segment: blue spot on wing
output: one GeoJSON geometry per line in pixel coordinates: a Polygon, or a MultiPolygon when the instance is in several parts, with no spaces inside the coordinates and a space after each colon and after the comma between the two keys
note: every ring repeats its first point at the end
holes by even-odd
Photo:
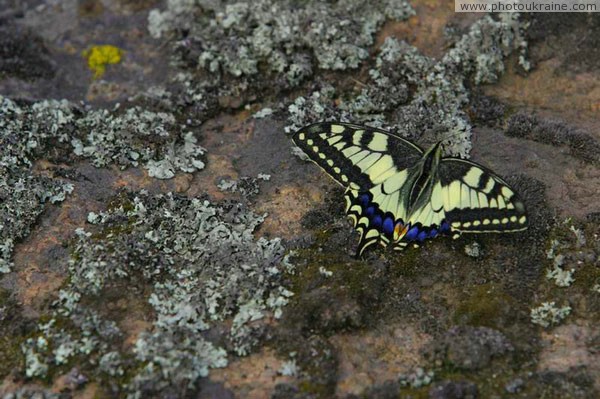
{"type": "Polygon", "coordinates": [[[366,209],[365,214],[369,219],[375,214],[375,207],[371,206],[366,209]]]}
{"type": "Polygon", "coordinates": [[[438,232],[439,231],[435,228],[432,228],[430,232],[429,233],[429,237],[431,238],[435,238],[437,236],[438,232]]]}
{"type": "Polygon", "coordinates": [[[367,194],[361,194],[358,199],[360,204],[363,208],[365,208],[369,205],[370,199],[369,195],[367,194]]]}
{"type": "Polygon", "coordinates": [[[416,225],[415,227],[413,227],[407,232],[405,236],[406,240],[411,241],[415,240],[417,237],[419,233],[419,229],[416,225]]]}
{"type": "Polygon", "coordinates": [[[388,216],[385,219],[383,222],[383,230],[385,234],[392,235],[392,234],[394,230],[394,222],[392,218],[388,216]]]}
{"type": "Polygon", "coordinates": [[[450,233],[450,226],[448,222],[447,221],[443,221],[440,227],[440,233],[450,233]]]}
{"type": "Polygon", "coordinates": [[[427,237],[427,232],[425,231],[421,231],[417,236],[417,240],[421,242],[423,242],[427,237]]]}
{"type": "Polygon", "coordinates": [[[371,227],[373,228],[377,228],[379,229],[382,225],[382,217],[379,215],[375,215],[371,220],[371,227]]]}

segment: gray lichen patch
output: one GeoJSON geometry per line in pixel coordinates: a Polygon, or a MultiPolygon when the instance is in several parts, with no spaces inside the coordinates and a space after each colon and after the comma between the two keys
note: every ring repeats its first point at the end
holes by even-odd
{"type": "Polygon", "coordinates": [[[368,48],[373,43],[376,30],[388,19],[404,20],[414,13],[406,0],[388,0],[370,4],[357,0],[341,2],[328,2],[310,1],[304,2],[263,0],[255,2],[238,2],[228,1],[224,4],[205,1],[170,0],[164,11],[154,10],[149,13],[148,28],[152,37],[159,38],[183,29],[188,31],[185,42],[187,53],[197,54],[197,65],[212,73],[223,72],[235,77],[259,74],[260,64],[264,64],[268,72],[285,76],[289,85],[294,86],[306,77],[312,75],[312,62],[316,63],[322,69],[340,69],[355,68],[369,55],[368,48]]]}
{"type": "Polygon", "coordinates": [[[239,193],[242,197],[247,199],[255,196],[260,192],[259,180],[268,181],[271,175],[259,173],[256,178],[245,176],[242,177],[237,180],[228,179],[224,179],[220,180],[217,186],[221,191],[226,192],[239,193]]]}
{"type": "Polygon", "coordinates": [[[15,242],[28,236],[30,227],[44,208],[43,204],[47,202],[55,203],[64,200],[66,194],[72,191],[73,186],[45,177],[34,177],[29,169],[34,161],[43,157],[57,163],[70,163],[78,156],[90,159],[95,166],[99,167],[114,163],[123,168],[131,166],[142,166],[147,169],[150,176],[162,179],[172,178],[177,172],[190,173],[204,168],[203,156],[205,151],[197,142],[193,132],[179,125],[173,113],[155,112],[135,107],[123,111],[91,110],[85,111],[66,101],[46,100],[34,103],[19,102],[0,96],[0,217],[0,272],[9,272],[11,264],[11,256],[15,242]]]}
{"type": "Polygon", "coordinates": [[[44,154],[55,152],[55,158],[60,161],[72,159],[71,154],[91,159],[92,163],[99,167],[114,163],[124,168],[131,166],[144,166],[152,177],[171,178],[178,171],[189,173],[204,168],[201,158],[205,150],[197,144],[197,140],[193,133],[178,124],[174,115],[166,112],[155,112],[136,107],[130,108],[123,111],[93,110],[85,111],[66,101],[46,100],[30,104],[19,104],[7,98],[0,96],[0,138],[3,144],[1,151],[2,163],[8,165],[16,164],[30,166],[33,160],[44,154]]]}
{"type": "Polygon", "coordinates": [[[369,4],[355,0],[340,2],[323,2],[311,0],[303,2],[263,0],[256,2],[224,2],[173,0],[168,2],[165,9],[151,11],[148,18],[148,30],[153,37],[165,40],[172,38],[172,65],[179,69],[173,77],[174,86],[179,87],[178,102],[193,104],[192,111],[201,119],[214,115],[221,109],[237,109],[258,99],[260,92],[263,101],[269,96],[285,93],[304,84],[324,71],[337,71],[356,68],[369,59],[370,50],[378,30],[386,20],[404,20],[415,14],[407,0],[388,0],[369,4]]]}
{"type": "Polygon", "coordinates": [[[279,317],[291,294],[283,285],[284,276],[294,268],[284,257],[284,248],[280,239],[254,238],[253,231],[264,219],[236,203],[213,204],[203,199],[183,197],[170,194],[153,196],[144,191],[134,193],[123,193],[111,203],[107,211],[89,215],[90,228],[77,230],[69,268],[69,284],[61,291],[51,322],[40,324],[39,335],[28,340],[23,348],[27,376],[44,376],[57,366],[74,364],[85,370],[93,369],[93,364],[101,364],[97,378],[120,379],[119,390],[134,397],[155,392],[176,392],[192,389],[199,378],[207,376],[210,369],[227,365],[228,354],[245,355],[260,343],[264,324],[261,319],[279,317]],[[144,294],[151,310],[152,328],[139,334],[132,347],[124,351],[122,347],[122,333],[109,313],[97,308],[93,299],[125,286],[144,294]],[[215,328],[226,333],[217,340],[207,338],[215,328]],[[67,329],[58,327],[66,324],[72,325],[67,329]]]}
{"type": "Polygon", "coordinates": [[[543,302],[539,307],[531,308],[531,322],[539,325],[543,327],[548,327],[552,325],[558,324],[570,314],[572,309],[568,305],[561,307],[556,306],[555,302],[543,302]]]}
{"type": "Polygon", "coordinates": [[[597,223],[590,221],[583,223],[567,219],[555,225],[550,232],[550,238],[546,243],[545,258],[544,262],[547,266],[544,271],[545,278],[538,288],[537,301],[532,304],[530,312],[530,322],[546,328],[552,328],[561,323],[565,323],[581,317],[588,319],[596,320],[600,303],[600,297],[594,289],[595,285],[600,281],[600,271],[598,267],[600,256],[600,249],[597,240],[599,230],[597,223]]]}
{"type": "Polygon", "coordinates": [[[0,273],[9,273],[13,267],[12,256],[14,245],[21,239],[28,236],[34,223],[45,208],[45,203],[55,203],[63,201],[68,193],[72,192],[73,185],[44,177],[34,177],[21,168],[5,165],[4,160],[0,160],[0,273]]]}
{"type": "Polygon", "coordinates": [[[61,399],[61,394],[54,392],[50,389],[45,389],[40,387],[30,386],[24,386],[26,387],[21,387],[5,395],[4,398],[9,399],[39,398],[40,399],[61,399]]]}
{"type": "Polygon", "coordinates": [[[288,124],[286,131],[291,132],[307,124],[320,120],[337,120],[367,123],[372,126],[391,128],[401,135],[415,139],[427,132],[434,134],[436,140],[444,140],[447,154],[468,156],[471,146],[471,124],[463,108],[467,105],[469,97],[468,84],[494,83],[504,69],[504,59],[514,51],[524,51],[526,44],[523,35],[527,25],[523,23],[513,14],[501,14],[498,19],[487,16],[475,22],[470,28],[438,62],[422,54],[415,48],[406,43],[389,38],[382,45],[374,67],[369,72],[369,80],[357,96],[337,92],[329,85],[308,95],[299,97],[288,108],[288,124]]]}

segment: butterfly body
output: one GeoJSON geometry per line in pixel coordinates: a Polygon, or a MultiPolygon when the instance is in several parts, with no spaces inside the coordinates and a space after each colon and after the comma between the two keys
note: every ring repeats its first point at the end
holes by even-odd
{"type": "Polygon", "coordinates": [[[394,249],[401,250],[410,243],[418,244],[428,239],[443,235],[471,232],[504,232],[525,230],[527,219],[524,205],[511,188],[499,177],[482,166],[466,160],[442,157],[442,146],[439,142],[425,152],[414,144],[387,131],[353,124],[334,122],[323,122],[304,127],[293,135],[294,142],[316,163],[345,188],[346,211],[361,236],[357,252],[358,256],[372,244],[379,243],[385,246],[392,244],[394,249]]]}

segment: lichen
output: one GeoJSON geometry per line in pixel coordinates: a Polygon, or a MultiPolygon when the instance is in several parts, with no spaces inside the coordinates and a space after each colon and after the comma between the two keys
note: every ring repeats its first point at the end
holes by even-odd
{"type": "Polygon", "coordinates": [[[46,203],[55,203],[63,201],[68,193],[72,192],[74,186],[70,184],[44,177],[37,177],[30,174],[23,168],[10,165],[9,156],[2,150],[8,147],[0,148],[0,273],[9,273],[13,268],[12,255],[15,243],[29,235],[33,224],[44,210],[46,203]]]}
{"type": "Polygon", "coordinates": [[[258,194],[260,188],[259,184],[259,180],[267,181],[270,180],[270,175],[264,174],[259,173],[256,178],[244,176],[236,180],[230,179],[222,179],[216,184],[220,191],[235,193],[239,193],[246,198],[250,198],[258,194]]]}
{"type": "Polygon", "coordinates": [[[571,313],[571,307],[567,305],[562,307],[557,307],[553,300],[552,302],[544,302],[539,306],[535,308],[531,309],[531,322],[539,325],[545,328],[549,327],[549,326],[558,324],[571,313]]]}
{"type": "Polygon", "coordinates": [[[298,373],[298,367],[295,359],[291,359],[282,363],[281,367],[278,371],[279,374],[285,376],[296,376],[298,373]]]}
{"type": "Polygon", "coordinates": [[[470,28],[440,60],[424,56],[414,47],[393,38],[387,38],[381,47],[374,67],[369,72],[370,79],[356,96],[339,93],[330,86],[326,85],[307,96],[299,96],[288,107],[288,121],[285,132],[292,132],[307,124],[322,120],[352,121],[393,130],[402,136],[415,139],[429,131],[436,135],[435,139],[444,141],[446,154],[467,157],[471,148],[471,124],[462,108],[468,103],[469,93],[466,87],[467,83],[479,84],[495,82],[504,68],[504,58],[513,51],[524,48],[523,33],[527,25],[520,22],[516,14],[501,14],[497,20],[488,15],[475,22],[470,28]]]}
{"type": "Polygon", "coordinates": [[[112,64],[117,64],[121,62],[121,59],[124,53],[120,48],[112,45],[94,45],[82,52],[83,57],[87,58],[88,67],[94,74],[94,79],[97,79],[103,76],[106,70],[106,66],[112,64]]]}
{"type": "Polygon", "coordinates": [[[556,285],[560,287],[568,287],[575,281],[573,276],[575,269],[564,270],[563,266],[565,257],[562,255],[556,255],[553,260],[553,268],[546,271],[546,278],[554,280],[556,285]]]}
{"type": "Polygon", "coordinates": [[[224,72],[235,77],[259,74],[259,64],[265,64],[268,71],[284,75],[290,84],[297,85],[302,78],[311,74],[311,57],[323,69],[340,69],[355,68],[369,55],[368,48],[373,42],[376,31],[388,19],[404,20],[414,13],[409,4],[403,0],[388,0],[372,4],[354,0],[338,3],[311,1],[303,2],[263,0],[255,2],[225,2],[224,7],[220,4],[209,1],[169,0],[165,10],[151,10],[148,19],[148,30],[154,38],[161,38],[167,33],[174,33],[183,29],[187,30],[187,45],[199,50],[199,66],[212,73],[224,72]]]}
{"type": "Polygon", "coordinates": [[[60,293],[52,321],[39,326],[39,335],[27,341],[23,348],[30,376],[44,376],[50,365],[69,364],[75,357],[84,355],[79,362],[87,367],[99,364],[98,373],[111,376],[123,376],[126,370],[135,370],[118,388],[134,397],[170,389],[191,389],[199,378],[207,376],[211,368],[224,367],[228,361],[228,354],[222,344],[209,341],[204,335],[207,330],[224,327],[224,320],[232,320],[225,338],[235,355],[247,355],[260,341],[260,329],[256,322],[269,315],[278,318],[292,294],[281,284],[287,269],[293,268],[284,258],[284,248],[279,239],[254,238],[253,231],[264,219],[236,203],[212,204],[204,199],[183,197],[170,194],[153,196],[144,191],[134,193],[122,192],[119,202],[133,204],[127,207],[117,204],[91,218],[90,231],[79,228],[72,246],[73,255],[70,260],[68,284],[60,293]],[[121,345],[122,333],[115,323],[90,307],[89,300],[121,283],[153,287],[145,299],[153,311],[152,328],[140,333],[132,349],[124,352],[121,345]],[[72,327],[68,329],[59,328],[65,318],[72,327]],[[39,346],[39,339],[49,340],[46,345],[39,346]]]}
{"type": "Polygon", "coordinates": [[[320,266],[319,269],[319,273],[325,277],[331,277],[333,274],[333,272],[329,270],[322,266],[320,266]]]}
{"type": "MultiPolygon", "coordinates": [[[[301,86],[324,70],[344,70],[358,67],[367,60],[378,29],[389,19],[404,20],[415,13],[406,0],[390,0],[369,4],[355,0],[343,2],[322,2],[311,0],[305,2],[264,0],[254,2],[169,0],[163,10],[153,9],[148,16],[148,29],[153,38],[168,39],[172,46],[172,65],[179,69],[172,81],[182,88],[183,101],[193,101],[200,120],[215,114],[221,109],[239,109],[256,99],[256,93],[265,92],[276,95],[301,86]]],[[[267,116],[259,112],[257,117],[267,116]]]]}
{"type": "Polygon", "coordinates": [[[173,178],[176,172],[183,172],[190,173],[204,168],[204,163],[201,159],[205,151],[202,147],[197,144],[197,140],[193,133],[178,125],[173,114],[162,112],[154,112],[134,107],[128,109],[120,115],[105,110],[91,111],[78,121],[77,126],[88,134],[71,138],[70,142],[76,155],[91,158],[93,164],[98,167],[105,166],[111,163],[116,163],[122,167],[143,165],[147,169],[150,176],[162,179],[173,178]]]}
{"type": "Polygon", "coordinates": [[[135,107],[122,110],[82,110],[67,101],[46,100],[30,104],[21,105],[7,98],[0,96],[0,132],[2,165],[31,166],[33,161],[52,147],[59,151],[61,157],[79,156],[90,159],[95,166],[99,167],[114,163],[124,168],[131,166],[143,166],[148,169],[150,174],[162,178],[173,177],[175,171],[190,173],[203,168],[204,164],[201,159],[205,150],[197,144],[197,139],[191,131],[177,124],[175,114],[164,112],[155,112],[135,107]]]}
{"type": "Polygon", "coordinates": [[[585,246],[587,241],[584,233],[582,229],[577,228],[574,226],[570,226],[570,231],[575,235],[576,241],[576,247],[579,248],[585,246]]]}
{"type": "Polygon", "coordinates": [[[257,119],[261,119],[271,115],[274,113],[273,109],[268,107],[265,107],[255,113],[254,112],[253,118],[257,119]]]}
{"type": "Polygon", "coordinates": [[[418,366],[416,369],[409,373],[401,375],[398,379],[399,385],[403,387],[419,388],[428,385],[434,380],[435,374],[433,370],[426,371],[426,370],[418,366]]]}
{"type": "Polygon", "coordinates": [[[594,283],[589,279],[593,280],[594,261],[597,256],[597,249],[586,237],[586,228],[588,234],[595,236],[594,224],[580,224],[576,227],[571,219],[567,218],[556,225],[553,237],[550,241],[549,249],[546,252],[546,258],[552,261],[551,266],[546,269],[546,278],[553,280],[556,286],[561,287],[568,287],[577,281],[583,283],[589,287],[594,283]],[[581,273],[581,278],[574,278],[581,273]]]}
{"type": "Polygon", "coordinates": [[[53,392],[52,390],[32,387],[21,387],[11,392],[7,393],[3,396],[3,399],[59,399],[63,396],[59,393],[53,392]]]}
{"type": "Polygon", "coordinates": [[[510,136],[522,138],[539,142],[555,146],[563,146],[569,149],[571,155],[584,161],[596,164],[600,163],[600,142],[591,134],[582,129],[576,128],[560,120],[551,119],[547,119],[534,114],[532,115],[523,112],[519,112],[510,117],[506,124],[505,133],[510,136]]]}
{"type": "Polygon", "coordinates": [[[66,101],[46,100],[33,103],[16,102],[0,95],[0,273],[11,271],[13,248],[16,242],[28,236],[30,227],[45,208],[44,204],[64,201],[67,195],[72,192],[73,186],[58,179],[33,175],[30,169],[37,159],[52,153],[56,162],[73,161],[78,156],[90,159],[97,168],[114,162],[123,168],[130,166],[142,166],[147,169],[150,176],[163,179],[171,178],[178,172],[190,173],[204,168],[203,156],[205,151],[198,143],[194,133],[177,124],[175,116],[170,113],[150,111],[135,107],[122,111],[94,110],[85,111],[66,101]]]}
{"type": "Polygon", "coordinates": [[[464,251],[466,255],[475,258],[479,258],[482,254],[482,249],[480,244],[476,242],[475,242],[465,245],[464,251]]]}

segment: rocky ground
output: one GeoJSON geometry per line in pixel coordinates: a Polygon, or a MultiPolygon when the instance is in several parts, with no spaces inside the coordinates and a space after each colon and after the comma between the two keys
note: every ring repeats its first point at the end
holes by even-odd
{"type": "Polygon", "coordinates": [[[453,2],[388,0],[369,5],[357,0],[333,2],[305,1],[133,0],[0,0],[0,395],[4,398],[478,398],[597,398],[600,394],[600,201],[600,20],[593,14],[455,14],[453,2]],[[524,233],[437,239],[399,254],[377,248],[356,259],[357,236],[343,212],[342,189],[294,149],[289,133],[319,120],[350,121],[390,129],[424,146],[445,138],[447,154],[468,157],[493,169],[513,185],[526,202],[531,226],[524,233]]]}

